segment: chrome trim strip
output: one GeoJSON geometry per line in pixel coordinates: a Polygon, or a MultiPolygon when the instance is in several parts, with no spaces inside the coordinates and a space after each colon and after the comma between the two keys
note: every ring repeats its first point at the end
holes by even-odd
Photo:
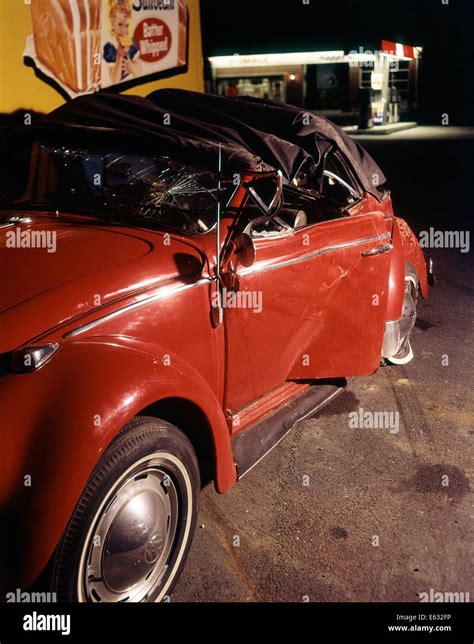
{"type": "Polygon", "coordinates": [[[354,198],[360,199],[361,195],[360,194],[356,192],[356,190],[345,181],[337,175],[331,172],[332,171],[325,170],[324,175],[329,177],[336,181],[337,181],[347,189],[351,194],[354,198]]]}
{"type": "Polygon", "coordinates": [[[22,224],[30,224],[34,221],[31,217],[21,216],[23,217],[16,216],[12,216],[8,218],[0,218],[0,228],[3,228],[13,226],[18,226],[22,224]]]}
{"type": "Polygon", "coordinates": [[[175,286],[163,286],[158,293],[152,296],[124,307],[115,311],[100,317],[73,330],[67,333],[62,337],[74,337],[87,331],[97,326],[145,305],[155,302],[188,290],[205,283],[210,283],[211,280],[203,278],[191,284],[182,284],[175,286]]]}
{"type": "Polygon", "coordinates": [[[374,237],[365,238],[337,245],[327,247],[311,252],[299,257],[272,264],[263,262],[255,264],[251,267],[240,270],[236,273],[240,276],[244,276],[256,272],[271,270],[288,266],[308,260],[312,258],[326,253],[351,247],[374,241],[381,241],[391,237],[391,233],[388,232],[374,237]]]}

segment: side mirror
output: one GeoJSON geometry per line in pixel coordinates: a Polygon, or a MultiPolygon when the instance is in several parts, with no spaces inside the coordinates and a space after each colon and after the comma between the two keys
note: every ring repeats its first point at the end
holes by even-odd
{"type": "Polygon", "coordinates": [[[281,207],[283,198],[283,186],[282,175],[280,171],[277,172],[265,173],[244,183],[245,188],[251,198],[264,215],[269,218],[273,217],[281,207]]]}
{"type": "Polygon", "coordinates": [[[241,233],[237,238],[237,246],[235,252],[238,258],[240,264],[245,267],[251,267],[255,261],[256,257],[256,251],[253,239],[249,234],[245,233],[241,233]]]}

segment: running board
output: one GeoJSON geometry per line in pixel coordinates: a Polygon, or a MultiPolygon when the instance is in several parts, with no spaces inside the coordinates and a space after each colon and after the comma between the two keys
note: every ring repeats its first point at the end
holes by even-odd
{"type": "Polygon", "coordinates": [[[327,384],[315,384],[296,398],[269,414],[252,426],[237,433],[231,440],[234,460],[237,467],[238,479],[242,478],[251,469],[282,440],[298,421],[303,420],[315,413],[342,392],[347,383],[344,379],[327,384]]]}

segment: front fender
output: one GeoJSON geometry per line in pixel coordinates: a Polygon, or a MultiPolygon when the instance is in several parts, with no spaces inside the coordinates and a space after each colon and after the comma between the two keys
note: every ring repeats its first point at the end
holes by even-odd
{"type": "Polygon", "coordinates": [[[207,418],[213,435],[216,458],[216,484],[219,491],[226,491],[236,479],[228,429],[219,401],[201,376],[178,356],[167,356],[166,362],[146,352],[146,343],[124,338],[96,338],[85,341],[67,342],[50,361],[36,372],[28,374],[10,374],[3,377],[0,392],[0,405],[3,417],[1,436],[4,451],[8,456],[0,474],[0,509],[9,508],[21,528],[23,542],[22,569],[19,580],[23,586],[34,580],[51,556],[64,530],[90,474],[108,445],[129,420],[146,407],[158,400],[170,397],[184,398],[198,406],[207,418]]]}

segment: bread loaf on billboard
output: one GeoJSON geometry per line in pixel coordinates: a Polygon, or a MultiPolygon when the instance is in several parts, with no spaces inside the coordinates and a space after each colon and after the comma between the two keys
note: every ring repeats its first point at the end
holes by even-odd
{"type": "Polygon", "coordinates": [[[31,14],[36,53],[40,62],[68,87],[78,93],[94,91],[100,81],[102,0],[31,0],[31,14]]]}
{"type": "Polygon", "coordinates": [[[32,35],[27,40],[25,57],[30,58],[38,69],[59,84],[72,97],[132,81],[164,71],[186,65],[187,51],[187,8],[184,0],[31,0],[32,35]]]}

